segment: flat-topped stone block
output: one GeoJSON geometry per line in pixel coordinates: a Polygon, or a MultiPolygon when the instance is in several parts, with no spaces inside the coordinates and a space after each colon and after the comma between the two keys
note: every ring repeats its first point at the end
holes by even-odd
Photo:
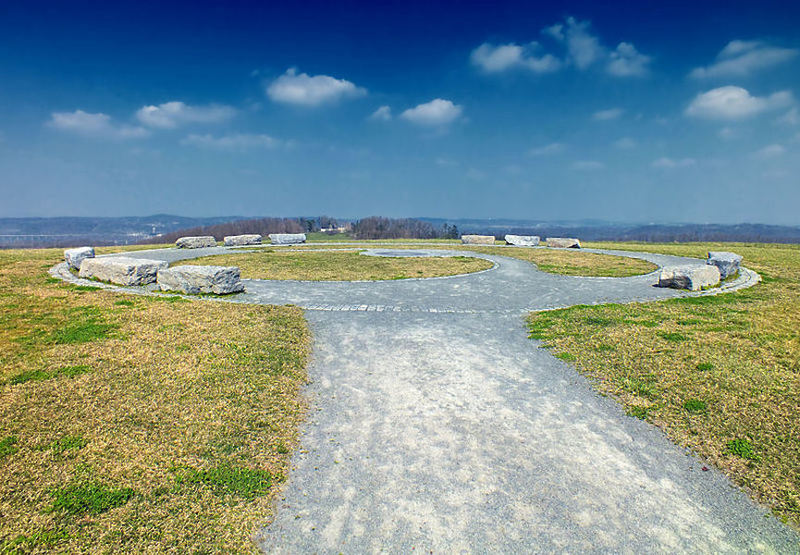
{"type": "Polygon", "coordinates": [[[538,246],[540,243],[540,236],[522,235],[516,235],[508,234],[504,237],[506,244],[518,246],[538,246]]]}
{"type": "Polygon", "coordinates": [[[216,239],[212,236],[188,236],[186,237],[182,237],[177,240],[175,244],[177,248],[182,248],[187,249],[212,247],[216,246],[216,239]]]}
{"type": "Polygon", "coordinates": [[[262,235],[258,234],[242,234],[244,235],[224,236],[224,246],[235,246],[258,245],[262,243],[262,235]]]}
{"type": "Polygon", "coordinates": [[[554,238],[548,237],[546,241],[548,247],[557,248],[581,248],[580,241],[576,238],[554,238]]]}
{"type": "Polygon", "coordinates": [[[720,273],[717,267],[712,265],[688,265],[686,266],[674,266],[662,268],[659,277],[658,286],[679,289],[685,289],[693,291],[698,291],[704,288],[717,285],[720,281],[720,273]]]}
{"type": "Polygon", "coordinates": [[[486,235],[461,235],[462,244],[492,245],[495,244],[495,237],[486,235]]]}
{"type": "Polygon", "coordinates": [[[287,244],[298,244],[306,242],[306,236],[304,233],[294,234],[280,233],[275,234],[269,234],[269,237],[272,244],[284,245],[287,244]]]}
{"type": "Polygon", "coordinates": [[[156,281],[158,271],[168,267],[168,263],[164,261],[118,257],[102,257],[100,258],[87,258],[82,261],[79,273],[80,277],[100,280],[120,285],[129,286],[145,285],[156,281]]]}
{"type": "Polygon", "coordinates": [[[710,251],[708,254],[707,264],[715,266],[720,270],[721,279],[725,279],[730,276],[735,275],[740,269],[740,265],[743,258],[739,255],[732,252],[718,251],[710,251]]]}
{"type": "Polygon", "coordinates": [[[244,285],[240,278],[240,268],[233,266],[192,266],[188,265],[162,269],[158,270],[157,281],[160,289],[164,291],[176,291],[188,294],[212,293],[221,295],[240,292],[244,291],[244,285]]]}
{"type": "Polygon", "coordinates": [[[71,269],[79,270],[81,266],[81,262],[85,259],[95,257],[95,251],[93,247],[80,247],[65,250],[64,253],[65,260],[71,269]]]}

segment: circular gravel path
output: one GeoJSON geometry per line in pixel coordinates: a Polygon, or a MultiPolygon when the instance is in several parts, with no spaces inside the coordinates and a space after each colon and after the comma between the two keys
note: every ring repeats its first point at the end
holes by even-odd
{"type": "MultiPolygon", "coordinates": [[[[523,318],[529,311],[594,303],[646,301],[677,297],[689,293],[654,287],[656,273],[630,278],[583,278],[539,273],[531,263],[502,256],[501,247],[496,256],[454,250],[455,254],[491,259],[495,267],[479,273],[441,278],[378,282],[307,282],[246,280],[247,291],[231,301],[303,306],[315,337],[308,390],[311,410],[273,521],[257,538],[264,551],[281,553],[440,552],[800,552],[800,536],[753,502],[717,470],[701,471],[705,463],[672,443],[654,426],[626,415],[619,404],[594,392],[589,383],[571,366],[553,357],[527,336],[523,318]]],[[[190,251],[158,250],[124,254],[171,261],[229,252],[225,247],[190,251]]],[[[660,265],[679,263],[704,264],[701,260],[625,252],[595,251],[643,258],[660,265]]],[[[725,291],[754,285],[759,277],[747,269],[725,291]]],[[[60,265],[51,273],[80,283],[60,265]]]]}

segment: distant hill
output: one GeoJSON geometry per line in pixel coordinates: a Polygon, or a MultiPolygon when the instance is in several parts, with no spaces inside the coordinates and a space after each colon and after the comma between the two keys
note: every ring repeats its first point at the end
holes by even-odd
{"type": "Polygon", "coordinates": [[[152,237],[179,229],[211,225],[245,219],[237,216],[194,218],[171,215],[160,214],[146,217],[64,217],[42,218],[0,218],[0,248],[27,247],[52,247],[73,246],[86,244],[97,245],[133,244],[152,237]]]}
{"type": "MultiPolygon", "coordinates": [[[[118,245],[153,242],[172,242],[178,235],[207,234],[217,236],[250,232],[263,234],[286,231],[314,231],[338,220],[328,217],[306,218],[263,218],[255,219],[235,216],[196,218],[160,214],[144,217],[110,217],[0,218],[0,248],[43,247],[59,247],[83,245],[118,245]]],[[[655,242],[732,241],[787,243],[800,243],[800,226],[783,226],[760,224],[624,224],[591,220],[575,222],[502,219],[450,219],[426,217],[400,220],[380,218],[366,218],[360,221],[365,225],[371,221],[404,222],[404,227],[416,233],[423,228],[429,232],[431,226],[439,237],[444,229],[457,233],[491,234],[500,238],[507,233],[547,236],[573,236],[585,240],[623,240],[655,242]],[[409,225],[410,222],[423,222],[427,225],[409,225]]],[[[339,223],[350,221],[342,218],[339,223]]]]}
{"type": "Polygon", "coordinates": [[[461,233],[473,233],[494,235],[501,239],[504,234],[530,234],[545,237],[571,236],[586,240],[605,240],[659,242],[689,242],[704,241],[790,243],[800,243],[800,226],[784,226],[760,224],[626,224],[598,221],[562,222],[552,222],[494,219],[490,220],[462,219],[417,218],[430,223],[438,229],[445,223],[456,225],[461,233]]]}

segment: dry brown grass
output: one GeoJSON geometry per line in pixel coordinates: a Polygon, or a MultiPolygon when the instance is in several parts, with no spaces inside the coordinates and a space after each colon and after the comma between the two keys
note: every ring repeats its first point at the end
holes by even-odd
{"type": "Polygon", "coordinates": [[[800,323],[800,247],[783,245],[707,244],[667,245],[602,243],[592,247],[638,250],[703,258],[708,250],[731,250],[743,255],[747,266],[760,272],[765,279],[764,283],[739,292],[709,297],[620,306],[580,307],[531,315],[532,336],[545,340],[558,356],[574,362],[581,372],[591,377],[599,390],[617,397],[633,415],[657,424],[676,442],[692,449],[718,467],[792,525],[800,526],[800,323]]]}
{"type": "Polygon", "coordinates": [[[257,279],[335,281],[370,280],[383,280],[438,277],[475,272],[493,267],[491,262],[473,257],[444,257],[428,258],[406,257],[377,257],[360,255],[358,250],[337,250],[326,252],[296,252],[267,249],[253,252],[210,256],[176,263],[195,265],[231,265],[240,267],[243,278],[257,279]]]}
{"type": "Polygon", "coordinates": [[[657,269],[656,265],[643,260],[619,256],[586,252],[579,249],[545,249],[510,247],[498,249],[499,248],[464,247],[469,250],[490,254],[494,254],[516,258],[534,263],[540,271],[551,273],[574,276],[615,277],[627,277],[649,273],[657,269]]]}
{"type": "Polygon", "coordinates": [[[0,475],[0,550],[84,552],[253,551],[250,535],[271,516],[271,504],[284,477],[304,409],[299,390],[304,381],[310,334],[297,308],[234,305],[216,302],[192,302],[134,296],[70,286],[47,277],[46,270],[61,258],[61,250],[31,251],[0,251],[0,475]],[[54,502],[66,500],[63,487],[78,485],[126,491],[122,505],[104,511],[52,509],[54,502]]]}

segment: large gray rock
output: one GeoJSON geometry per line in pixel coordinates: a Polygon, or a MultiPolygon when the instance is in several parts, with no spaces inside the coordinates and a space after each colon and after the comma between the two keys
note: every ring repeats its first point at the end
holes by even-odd
{"type": "Polygon", "coordinates": [[[257,245],[262,243],[262,236],[259,234],[242,234],[244,235],[226,236],[224,238],[224,246],[234,246],[257,245]]]}
{"type": "Polygon", "coordinates": [[[504,238],[507,244],[511,245],[520,246],[538,246],[540,242],[540,236],[520,235],[515,235],[507,234],[504,238]]]}
{"type": "Polygon", "coordinates": [[[303,233],[296,234],[278,233],[276,234],[269,234],[269,237],[272,244],[276,244],[280,245],[306,243],[306,235],[303,233]]]}
{"type": "Polygon", "coordinates": [[[211,293],[220,295],[244,291],[244,285],[241,280],[239,267],[231,266],[194,266],[187,265],[158,270],[157,281],[160,289],[166,291],[177,291],[187,294],[211,293]]]}
{"type": "Polygon", "coordinates": [[[216,246],[216,239],[212,236],[188,236],[179,238],[176,242],[176,247],[179,248],[189,249],[198,248],[212,247],[216,246]]]}
{"type": "Polygon", "coordinates": [[[95,251],[93,247],[81,247],[64,250],[64,254],[65,260],[71,269],[80,270],[81,262],[85,259],[95,257],[95,251]]]}
{"type": "Polygon", "coordinates": [[[168,263],[164,261],[118,257],[102,257],[100,258],[87,258],[82,261],[79,274],[83,278],[92,278],[120,285],[128,286],[143,285],[155,282],[159,270],[168,267],[168,263]]]}
{"type": "Polygon", "coordinates": [[[576,238],[555,238],[547,237],[547,246],[554,248],[581,248],[580,241],[576,238]]]}
{"type": "Polygon", "coordinates": [[[660,271],[658,286],[696,291],[717,285],[720,281],[720,273],[717,267],[712,265],[692,265],[690,266],[679,266],[665,267],[660,271]]]}
{"type": "Polygon", "coordinates": [[[492,245],[495,244],[495,237],[486,235],[461,235],[462,244],[492,245]]]}
{"type": "Polygon", "coordinates": [[[731,252],[717,251],[712,251],[708,253],[707,264],[715,266],[720,270],[721,280],[736,274],[740,268],[740,264],[742,260],[742,256],[731,252]]]}

